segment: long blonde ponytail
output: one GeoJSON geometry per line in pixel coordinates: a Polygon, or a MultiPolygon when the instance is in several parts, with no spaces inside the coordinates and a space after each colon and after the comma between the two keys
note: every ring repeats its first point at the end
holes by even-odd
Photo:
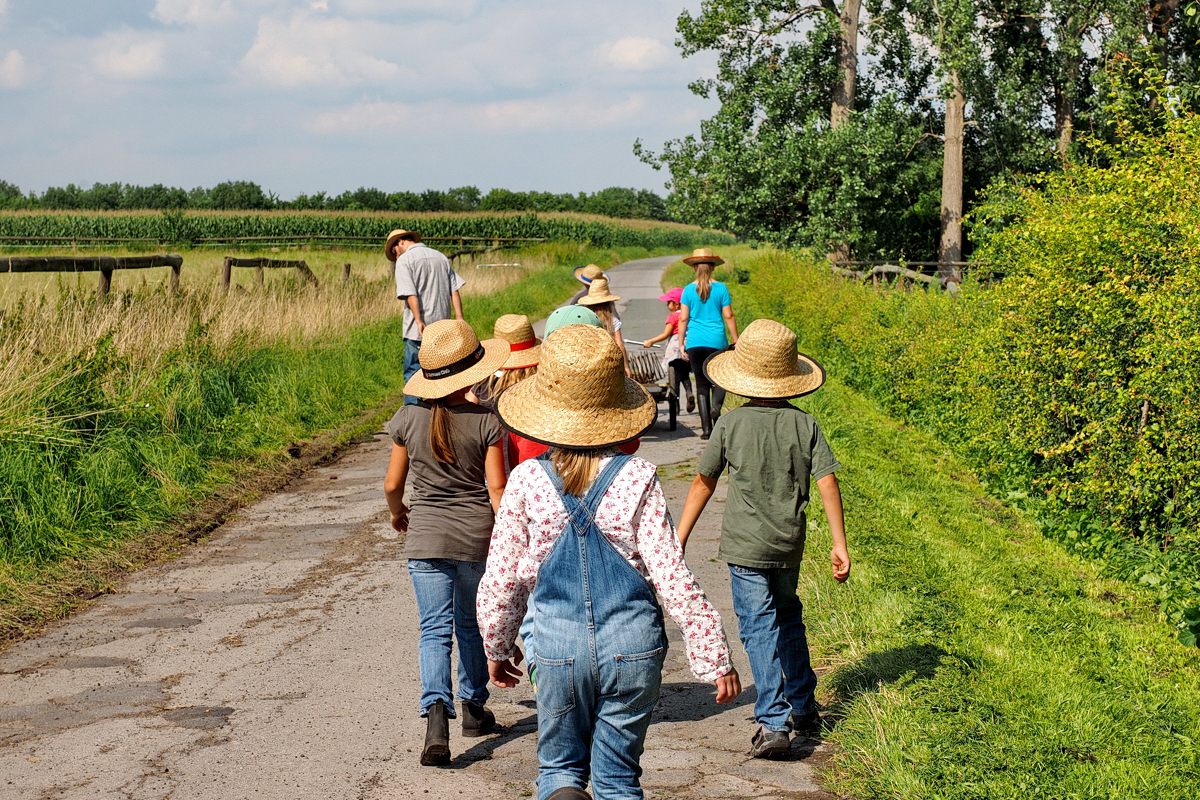
{"type": "Polygon", "coordinates": [[[697,292],[702,302],[706,302],[709,298],[711,291],[712,276],[714,267],[713,263],[705,262],[700,262],[694,265],[697,288],[697,292]]]}
{"type": "Polygon", "coordinates": [[[555,469],[563,481],[564,491],[575,496],[583,496],[597,475],[601,459],[601,450],[569,450],[554,448],[552,452],[552,458],[555,469]]]}

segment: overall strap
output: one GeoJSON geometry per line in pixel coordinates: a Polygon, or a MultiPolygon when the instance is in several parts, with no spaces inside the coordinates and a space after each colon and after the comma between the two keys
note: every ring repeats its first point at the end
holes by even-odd
{"type": "Polygon", "coordinates": [[[612,456],[600,471],[583,500],[564,491],[562,479],[554,468],[552,460],[547,452],[535,459],[542,466],[564,505],[579,535],[585,535],[588,527],[596,527],[594,520],[594,513],[604,495],[622,469],[633,456],[620,453],[612,456]]]}
{"type": "Polygon", "coordinates": [[[582,502],[593,515],[598,507],[605,494],[626,464],[631,460],[633,456],[619,453],[610,458],[608,462],[599,472],[592,485],[589,489],[582,502]]]}

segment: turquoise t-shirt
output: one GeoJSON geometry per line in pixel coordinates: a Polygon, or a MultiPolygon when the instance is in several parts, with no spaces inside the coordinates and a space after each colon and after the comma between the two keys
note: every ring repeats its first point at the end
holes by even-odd
{"type": "Polygon", "coordinates": [[[689,319],[686,331],[686,345],[688,349],[701,347],[718,349],[726,347],[728,343],[722,309],[731,305],[731,296],[726,286],[719,281],[712,281],[710,293],[707,301],[701,301],[695,281],[688,285],[683,291],[681,303],[689,309],[689,319]]]}

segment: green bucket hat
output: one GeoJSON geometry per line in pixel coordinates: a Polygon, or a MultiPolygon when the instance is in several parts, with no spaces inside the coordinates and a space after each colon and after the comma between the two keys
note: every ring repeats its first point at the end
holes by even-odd
{"type": "Polygon", "coordinates": [[[566,325],[581,324],[597,327],[604,327],[599,318],[593,311],[584,306],[574,305],[568,305],[557,309],[550,314],[545,325],[543,337],[548,336],[555,330],[566,325]]]}

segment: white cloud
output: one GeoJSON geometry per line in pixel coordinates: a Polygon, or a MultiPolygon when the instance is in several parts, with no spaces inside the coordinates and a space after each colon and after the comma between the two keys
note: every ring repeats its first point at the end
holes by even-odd
{"type": "Polygon", "coordinates": [[[266,17],[260,20],[256,40],[241,62],[249,72],[268,84],[287,87],[316,85],[341,86],[360,84],[375,84],[393,80],[399,75],[399,67],[395,64],[369,54],[371,48],[386,49],[389,44],[385,38],[387,29],[376,24],[352,22],[344,19],[316,19],[301,13],[287,22],[266,17]]]}
{"type": "Polygon", "coordinates": [[[94,67],[103,76],[114,80],[129,81],[145,80],[162,72],[165,66],[165,43],[158,39],[142,39],[131,33],[111,33],[101,39],[93,60],[94,67]]]}
{"type": "MultiPolygon", "coordinates": [[[[17,89],[24,85],[27,75],[26,61],[19,50],[10,50],[0,63],[0,87],[8,89],[17,89]]],[[[0,11],[4,10],[2,5],[5,0],[0,0],[0,11]]]]}
{"type": "Polygon", "coordinates": [[[656,39],[644,37],[627,37],[617,41],[607,48],[606,56],[609,62],[619,69],[634,71],[644,71],[663,66],[671,60],[673,51],[656,39]]]}
{"type": "Polygon", "coordinates": [[[157,0],[152,16],[167,24],[209,25],[227,20],[234,16],[234,10],[230,0],[157,0]]]}
{"type": "Polygon", "coordinates": [[[622,99],[608,103],[589,97],[567,97],[561,96],[471,104],[458,104],[446,101],[413,104],[396,102],[362,102],[339,110],[322,113],[305,126],[310,130],[323,135],[363,134],[377,131],[470,129],[496,134],[562,131],[599,130],[625,127],[646,113],[648,103],[642,94],[632,94],[622,99]]]}

